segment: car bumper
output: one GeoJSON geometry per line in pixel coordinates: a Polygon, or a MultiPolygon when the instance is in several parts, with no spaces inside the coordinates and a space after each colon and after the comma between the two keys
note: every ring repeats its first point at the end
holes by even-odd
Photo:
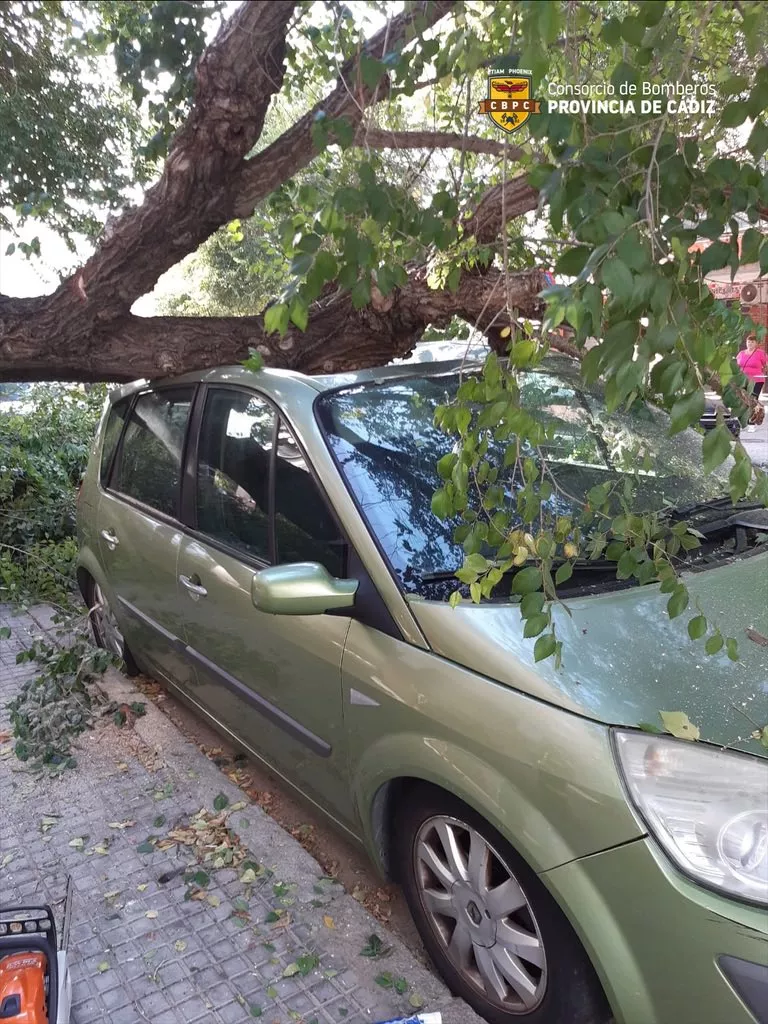
{"type": "Polygon", "coordinates": [[[644,839],[549,870],[541,875],[575,926],[593,961],[619,1024],[756,1024],[768,1024],[768,915],[764,909],[739,903],[703,889],[676,872],[650,839],[644,839]]]}

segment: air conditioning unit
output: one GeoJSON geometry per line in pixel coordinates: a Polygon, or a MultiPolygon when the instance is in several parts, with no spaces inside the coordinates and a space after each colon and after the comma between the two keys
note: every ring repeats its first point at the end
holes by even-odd
{"type": "Polygon", "coordinates": [[[759,280],[742,285],[739,295],[742,303],[754,305],[768,304],[768,281],[759,280]]]}

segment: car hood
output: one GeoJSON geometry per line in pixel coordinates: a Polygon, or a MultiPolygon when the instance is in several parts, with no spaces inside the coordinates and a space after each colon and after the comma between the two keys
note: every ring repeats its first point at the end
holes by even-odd
{"type": "Polygon", "coordinates": [[[410,606],[434,652],[505,684],[571,711],[614,725],[633,726],[648,722],[662,728],[659,711],[683,711],[700,730],[702,739],[767,756],[768,752],[749,734],[768,723],[768,590],[768,554],[760,554],[686,576],[693,610],[698,607],[726,635],[738,638],[739,662],[732,662],[724,651],[707,657],[702,640],[691,641],[686,630],[691,610],[671,621],[666,614],[667,595],[661,594],[657,584],[567,600],[567,610],[556,606],[554,614],[558,636],[563,642],[562,665],[556,670],[552,657],[536,665],[533,656],[534,639],[525,639],[518,605],[498,603],[448,605],[409,597],[410,606]]]}

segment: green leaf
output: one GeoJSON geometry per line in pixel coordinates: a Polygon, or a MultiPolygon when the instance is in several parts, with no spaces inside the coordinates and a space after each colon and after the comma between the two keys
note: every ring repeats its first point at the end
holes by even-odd
{"type": "Polygon", "coordinates": [[[558,568],[555,574],[555,581],[556,585],[560,585],[570,579],[573,573],[573,563],[569,562],[563,562],[558,568]]]}
{"type": "Polygon", "coordinates": [[[592,251],[590,247],[585,245],[581,245],[566,250],[562,253],[555,266],[555,273],[571,276],[577,276],[584,267],[592,251]]]}
{"type": "Polygon", "coordinates": [[[552,633],[548,633],[538,638],[534,646],[534,661],[538,662],[547,658],[555,654],[557,646],[556,636],[552,633]]]}
{"type": "Polygon", "coordinates": [[[352,305],[356,309],[364,308],[370,301],[371,294],[370,287],[370,278],[366,275],[358,280],[352,289],[351,294],[352,305]]]}
{"type": "Polygon", "coordinates": [[[667,712],[661,711],[660,716],[667,731],[677,738],[694,741],[700,739],[700,730],[692,723],[684,712],[667,712]]]}
{"type": "Polygon", "coordinates": [[[213,803],[214,809],[218,812],[222,811],[229,805],[229,800],[227,796],[223,793],[219,793],[214,799],[213,803]]]}
{"type": "Polygon", "coordinates": [[[630,15],[624,18],[621,24],[621,32],[624,39],[632,45],[637,46],[641,45],[644,37],[645,29],[644,25],[638,17],[630,15]]]}
{"type": "Polygon", "coordinates": [[[242,364],[244,368],[252,372],[257,372],[263,368],[264,364],[263,356],[256,349],[250,348],[248,357],[242,364]]]}
{"type": "Polygon", "coordinates": [[[537,5],[536,11],[538,18],[538,23],[539,33],[543,44],[547,46],[551,44],[557,39],[559,28],[559,5],[556,3],[541,3],[537,5]]]}
{"type": "Polygon", "coordinates": [[[286,303],[277,303],[268,307],[264,313],[264,330],[268,334],[278,331],[282,335],[287,330],[289,319],[289,309],[286,303]]]}
{"type": "Polygon", "coordinates": [[[667,0],[642,0],[638,5],[639,11],[639,16],[644,25],[648,27],[653,27],[659,23],[663,17],[667,0]]]}
{"type": "Polygon", "coordinates": [[[545,602],[545,595],[540,591],[536,591],[525,594],[522,598],[520,604],[520,608],[521,614],[524,618],[528,618],[541,612],[545,602]]]}
{"type": "Polygon", "coordinates": [[[721,241],[716,241],[707,247],[700,255],[700,264],[702,272],[705,276],[712,271],[726,266],[731,256],[731,245],[721,241]]]}
{"type": "Polygon", "coordinates": [[[724,642],[723,637],[718,630],[709,637],[705,643],[705,652],[709,655],[713,655],[718,653],[722,649],[724,642]]]}
{"type": "Polygon", "coordinates": [[[542,583],[542,578],[541,571],[533,565],[520,570],[514,575],[512,583],[512,593],[524,595],[541,589],[542,583]]]}
{"type": "Polygon", "coordinates": [[[725,461],[730,453],[731,445],[731,434],[723,422],[707,432],[703,440],[703,465],[706,473],[710,473],[725,461]]]}
{"type": "Polygon", "coordinates": [[[678,585],[673,592],[667,604],[667,609],[670,619],[678,617],[685,609],[689,602],[689,595],[686,588],[682,585],[678,585]]]}
{"type": "Polygon", "coordinates": [[[698,640],[706,633],[707,627],[707,622],[706,617],[701,614],[690,619],[687,627],[689,635],[692,640],[698,640]]]}
{"type": "Polygon", "coordinates": [[[752,154],[755,160],[759,160],[768,149],[768,125],[762,118],[755,121],[747,143],[747,147],[752,154]]]}
{"type": "Polygon", "coordinates": [[[729,659],[734,662],[738,662],[739,658],[738,647],[737,640],[733,637],[729,637],[725,639],[726,652],[729,659]]]}
{"type": "Polygon", "coordinates": [[[603,264],[601,270],[603,284],[609,289],[614,297],[620,301],[628,300],[631,295],[633,288],[633,280],[631,272],[623,262],[617,257],[607,258],[603,264]]]}
{"type": "Polygon", "coordinates": [[[670,434],[673,435],[694,424],[698,423],[705,409],[705,396],[703,390],[696,390],[685,395],[674,403],[671,412],[670,434]]]}
{"type": "Polygon", "coordinates": [[[293,299],[290,306],[290,320],[303,332],[307,329],[309,311],[308,306],[304,298],[297,294],[293,299]]]}
{"type": "Polygon", "coordinates": [[[374,89],[378,83],[386,69],[383,62],[364,53],[360,59],[360,72],[364,83],[370,89],[374,89]]]}
{"type": "Polygon", "coordinates": [[[735,462],[729,474],[729,492],[734,505],[745,496],[752,476],[752,464],[748,457],[744,456],[735,462]]]}
{"type": "Polygon", "coordinates": [[[452,514],[452,504],[448,494],[444,488],[441,488],[433,494],[431,501],[431,509],[434,515],[440,519],[446,519],[452,514]]]}
{"type": "Polygon", "coordinates": [[[721,116],[721,126],[731,128],[742,124],[748,115],[746,105],[740,101],[728,102],[723,109],[721,116]]]}
{"type": "Polygon", "coordinates": [[[262,1007],[257,1004],[251,1004],[249,1008],[250,1016],[254,1018],[260,1018],[263,1013],[262,1007]]]}
{"type": "Polygon", "coordinates": [[[326,250],[319,250],[315,257],[313,268],[317,275],[325,281],[331,281],[335,279],[338,273],[338,266],[337,261],[334,255],[326,250]]]}
{"type": "Polygon", "coordinates": [[[549,624],[549,617],[545,614],[535,614],[526,619],[523,635],[527,638],[538,636],[549,624]]]}

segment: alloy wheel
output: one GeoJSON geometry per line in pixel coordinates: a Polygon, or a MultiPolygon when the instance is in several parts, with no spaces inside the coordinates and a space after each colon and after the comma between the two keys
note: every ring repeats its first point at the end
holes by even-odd
{"type": "Polygon", "coordinates": [[[522,1015],[532,1012],[544,998],[547,981],[546,957],[539,928],[525,893],[505,861],[478,831],[451,816],[432,816],[424,822],[417,833],[413,847],[414,871],[420,901],[430,926],[456,970],[491,1002],[508,1012],[522,1015]]]}
{"type": "Polygon", "coordinates": [[[92,595],[93,604],[90,613],[92,623],[97,643],[105,649],[120,658],[124,658],[125,645],[123,636],[110,606],[99,585],[94,583],[92,595]]]}

